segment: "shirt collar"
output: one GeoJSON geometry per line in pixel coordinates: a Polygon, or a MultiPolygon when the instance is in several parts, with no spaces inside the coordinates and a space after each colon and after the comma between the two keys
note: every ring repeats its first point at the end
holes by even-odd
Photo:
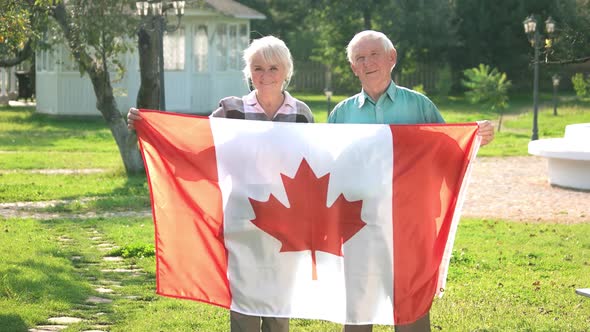
{"type": "Polygon", "coordinates": [[[243,100],[247,105],[252,106],[257,105],[258,103],[255,90],[253,91],[251,91],[248,95],[244,96],[243,100]]]}
{"type": "MultiPolygon", "coordinates": [[[[397,87],[393,81],[391,81],[388,87],[385,91],[385,94],[389,97],[391,101],[394,101],[395,96],[397,87]]],[[[358,100],[358,107],[361,109],[367,100],[371,100],[368,94],[363,89],[359,95],[358,100]]]]}
{"type": "MultiPolygon", "coordinates": [[[[283,106],[288,106],[294,109],[296,108],[296,102],[295,98],[290,95],[287,91],[283,91],[284,96],[285,96],[283,104],[279,109],[279,111],[283,109],[283,106]]],[[[250,106],[254,106],[259,104],[257,99],[255,90],[253,91],[252,91],[247,95],[243,99],[246,104],[250,106]]]]}
{"type": "Polygon", "coordinates": [[[283,91],[284,95],[285,95],[285,99],[283,105],[287,105],[294,109],[296,108],[296,102],[295,98],[290,95],[287,91],[283,91]]]}

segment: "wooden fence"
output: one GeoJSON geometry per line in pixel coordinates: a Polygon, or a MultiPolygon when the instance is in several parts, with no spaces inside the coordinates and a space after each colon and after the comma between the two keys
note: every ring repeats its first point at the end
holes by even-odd
{"type": "Polygon", "coordinates": [[[429,93],[434,93],[437,89],[437,85],[439,78],[439,69],[435,66],[423,65],[414,71],[409,73],[406,71],[402,71],[401,75],[399,72],[394,69],[394,79],[397,84],[411,89],[419,85],[422,85],[423,90],[429,93]]]}
{"type": "Polygon", "coordinates": [[[323,92],[327,85],[329,78],[329,74],[326,66],[317,62],[295,62],[295,71],[289,86],[289,90],[304,92],[312,92],[316,93],[323,92]]]}
{"type": "MultiPolygon", "coordinates": [[[[295,71],[288,90],[300,92],[305,92],[322,93],[327,87],[334,88],[331,81],[332,73],[328,71],[327,66],[317,62],[299,61],[295,63],[295,71]]],[[[429,93],[436,91],[436,87],[439,77],[439,71],[437,66],[423,66],[418,69],[410,73],[404,73],[400,74],[397,70],[394,70],[394,81],[399,85],[412,88],[422,84],[425,91],[429,93]]]]}

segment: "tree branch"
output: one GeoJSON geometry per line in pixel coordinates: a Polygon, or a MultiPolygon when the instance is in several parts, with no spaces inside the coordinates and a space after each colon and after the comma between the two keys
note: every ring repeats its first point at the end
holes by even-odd
{"type": "Polygon", "coordinates": [[[569,64],[584,63],[590,61],[590,56],[585,57],[580,58],[572,59],[557,61],[548,61],[544,63],[546,64],[558,64],[560,65],[569,64]]]}
{"type": "Polygon", "coordinates": [[[61,2],[55,6],[51,14],[52,16],[61,28],[65,38],[70,48],[72,54],[78,63],[81,69],[91,76],[96,73],[97,70],[94,65],[92,58],[83,46],[79,42],[79,32],[76,30],[71,28],[70,23],[70,18],[68,15],[63,2],[61,2]]]}
{"type": "Polygon", "coordinates": [[[32,46],[32,41],[33,40],[29,39],[22,50],[20,50],[16,53],[15,57],[7,59],[0,59],[0,67],[11,67],[19,64],[29,58],[33,55],[32,46]]]}

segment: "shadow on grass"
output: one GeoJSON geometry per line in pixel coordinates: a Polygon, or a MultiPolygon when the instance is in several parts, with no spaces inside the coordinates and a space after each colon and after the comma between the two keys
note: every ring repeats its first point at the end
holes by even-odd
{"type": "Polygon", "coordinates": [[[29,147],[33,144],[38,147],[49,147],[54,146],[56,141],[73,138],[84,139],[90,139],[94,141],[103,141],[111,136],[110,132],[104,120],[100,117],[59,117],[36,113],[34,108],[0,108],[0,123],[5,123],[15,125],[25,125],[29,129],[15,128],[11,128],[4,131],[0,137],[0,145],[10,146],[14,148],[21,147],[29,147]],[[7,111],[5,114],[1,111],[7,111]]]}
{"type": "Polygon", "coordinates": [[[106,212],[110,211],[114,212],[119,211],[136,211],[145,210],[151,208],[149,191],[147,183],[147,179],[145,175],[136,175],[128,178],[123,186],[115,188],[108,195],[100,195],[93,204],[92,208],[98,212],[106,212]]]}
{"type": "Polygon", "coordinates": [[[28,328],[24,321],[17,315],[9,314],[0,314],[0,331],[11,331],[16,332],[23,331],[28,331],[28,328]]]}
{"type": "Polygon", "coordinates": [[[97,112],[96,116],[60,116],[37,113],[36,112],[34,107],[0,107],[0,120],[6,120],[6,122],[17,123],[26,123],[38,127],[50,127],[72,129],[83,129],[87,130],[104,128],[105,122],[101,115],[97,112]],[[10,112],[10,114],[2,114],[2,111],[10,112]]]}
{"type": "MultiPolygon", "coordinates": [[[[57,130],[53,128],[51,131],[41,132],[35,132],[36,128],[32,128],[30,132],[19,130],[11,130],[3,131],[3,134],[0,138],[0,146],[9,146],[13,149],[17,149],[20,147],[29,148],[33,146],[37,148],[41,148],[54,147],[59,145],[60,141],[73,139],[84,140],[89,140],[92,142],[102,143],[106,140],[111,139],[112,135],[106,131],[103,133],[93,129],[89,130],[79,128],[77,129],[68,129],[66,128],[57,130]]],[[[62,148],[61,151],[86,151],[78,147],[66,148],[68,149],[62,148]]],[[[99,129],[107,129],[109,128],[103,127],[99,129]]]]}
{"type": "MultiPolygon", "coordinates": [[[[149,191],[147,183],[147,178],[145,174],[127,176],[122,172],[119,174],[118,172],[109,174],[105,172],[104,176],[109,177],[109,176],[116,177],[122,176],[126,178],[124,183],[115,187],[110,191],[102,193],[93,193],[91,192],[84,196],[76,195],[64,196],[60,199],[75,201],[85,197],[89,197],[96,198],[98,203],[95,205],[107,208],[113,201],[119,206],[121,200],[126,198],[133,199],[136,197],[146,197],[149,202],[149,191]]],[[[109,181],[108,179],[98,178],[97,181],[109,181]]],[[[131,208],[136,205],[133,201],[130,204],[131,208]]]]}
{"type": "Polygon", "coordinates": [[[5,267],[0,270],[0,275],[3,275],[1,287],[0,291],[2,292],[4,297],[17,299],[19,303],[35,304],[50,299],[54,301],[68,303],[82,303],[94,292],[91,288],[85,285],[83,280],[78,280],[77,277],[72,277],[72,270],[49,263],[39,261],[48,255],[63,256],[57,249],[40,255],[38,260],[29,259],[18,263],[18,267],[5,267]]]}

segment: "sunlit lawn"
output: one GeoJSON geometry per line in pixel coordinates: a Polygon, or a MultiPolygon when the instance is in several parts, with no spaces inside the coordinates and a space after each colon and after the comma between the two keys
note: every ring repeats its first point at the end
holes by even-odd
{"type": "MultiPolygon", "coordinates": [[[[109,129],[101,118],[59,118],[35,113],[33,108],[20,108],[0,107],[0,177],[2,181],[0,188],[0,201],[7,202],[27,200],[32,201],[91,197],[99,200],[72,204],[62,207],[66,211],[72,211],[121,209],[125,207],[125,196],[147,197],[147,187],[143,176],[126,177],[118,151],[109,129]],[[31,170],[52,170],[58,169],[101,169],[101,173],[67,175],[31,173],[31,170]]],[[[526,156],[531,134],[532,117],[529,99],[517,95],[512,102],[504,117],[501,130],[493,143],[479,150],[479,156],[526,156]]],[[[557,116],[553,115],[552,105],[546,95],[541,100],[539,119],[539,137],[562,137],[567,124],[590,122],[590,100],[580,101],[570,96],[564,97],[560,103],[557,116]]],[[[447,122],[470,122],[483,119],[497,120],[498,115],[481,106],[469,104],[461,98],[434,99],[447,122]]],[[[318,122],[326,122],[328,105],[323,95],[294,94],[310,105],[318,122]]],[[[330,107],[343,100],[345,96],[333,96],[330,107]]],[[[133,200],[132,206],[145,207],[149,202],[133,200]]]]}
{"type": "MultiPolygon", "coordinates": [[[[227,310],[204,304],[161,297],[155,294],[155,265],[153,257],[125,259],[124,266],[138,266],[148,273],[134,277],[100,271],[113,266],[101,259],[107,253],[97,250],[98,241],[89,239],[99,235],[102,240],[123,247],[132,244],[153,244],[153,226],[149,218],[112,218],[79,221],[64,219],[49,221],[19,220],[0,220],[0,248],[0,309],[0,331],[25,331],[36,324],[43,324],[47,318],[66,315],[84,318],[86,323],[74,325],[69,331],[82,331],[97,323],[108,323],[110,331],[228,331],[228,317],[227,310]],[[85,301],[89,296],[99,296],[113,299],[113,304],[102,304],[96,307],[84,307],[85,301]],[[114,294],[101,295],[94,290],[98,284],[113,288],[111,282],[121,283],[114,294]],[[72,239],[66,242],[58,241],[63,236],[72,239]],[[71,260],[75,256],[81,256],[81,260],[71,260]]],[[[590,267],[590,224],[567,225],[514,223],[502,221],[468,219],[461,221],[444,297],[435,301],[432,311],[432,331],[586,331],[590,323],[590,300],[575,294],[575,289],[588,286],[590,267]]],[[[340,331],[340,325],[321,321],[296,319],[291,322],[291,331],[340,331]]],[[[390,327],[380,326],[374,331],[391,331],[390,327]]]]}
{"type": "MultiPolygon", "coordinates": [[[[16,219],[0,220],[0,331],[25,331],[53,316],[71,315],[84,318],[86,322],[72,326],[67,331],[91,330],[95,324],[107,324],[110,331],[228,331],[228,316],[226,310],[203,304],[155,296],[154,258],[126,258],[125,265],[136,264],[148,273],[134,278],[104,274],[101,270],[106,263],[90,238],[95,230],[106,240],[120,246],[135,244],[153,244],[153,225],[149,218],[103,218],[84,221],[65,219],[42,221],[16,219]],[[113,278],[122,284],[115,295],[106,295],[115,302],[88,309],[84,302],[88,296],[96,295],[94,280],[113,278]],[[68,242],[58,241],[64,235],[72,239],[68,242]],[[82,261],[73,261],[72,256],[83,256],[82,261]]],[[[590,300],[574,294],[575,287],[590,287],[590,237],[590,224],[570,225],[538,225],[486,220],[463,220],[460,225],[445,296],[435,301],[432,313],[433,331],[587,331],[590,324],[590,300]]],[[[40,211],[70,212],[143,211],[149,207],[148,190],[143,176],[127,177],[124,173],[114,140],[102,119],[57,118],[33,113],[33,109],[0,107],[0,202],[63,200],[69,201],[40,211]],[[104,172],[88,174],[42,174],[38,170],[98,168],[104,172]]],[[[532,117],[529,99],[516,97],[506,113],[501,129],[492,145],[480,149],[480,156],[498,156],[527,155],[527,145],[530,140],[532,117]]],[[[540,108],[539,125],[541,137],[560,137],[569,123],[590,122],[590,101],[578,101],[570,97],[561,101],[557,116],[552,116],[552,106],[545,95],[540,108]]],[[[447,122],[468,122],[483,119],[497,120],[498,115],[458,98],[445,98],[436,102],[447,122]]],[[[328,105],[323,95],[294,94],[310,105],[318,122],[326,122],[328,105]]],[[[291,331],[340,331],[339,325],[320,321],[292,320],[291,331]]],[[[345,96],[334,96],[331,107],[345,96]]],[[[391,327],[377,327],[375,331],[391,331],[391,327]]]]}

